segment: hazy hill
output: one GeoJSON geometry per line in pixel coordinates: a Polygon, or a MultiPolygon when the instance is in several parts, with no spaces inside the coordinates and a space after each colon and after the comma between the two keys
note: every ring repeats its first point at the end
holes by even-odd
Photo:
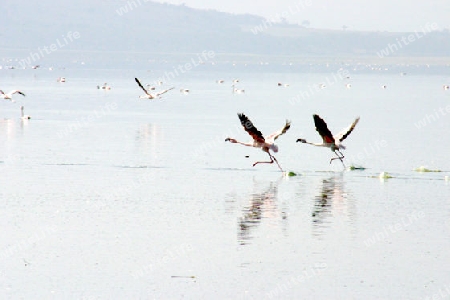
{"type": "Polygon", "coordinates": [[[0,49],[23,49],[31,51],[59,42],[65,50],[108,51],[133,51],[157,53],[201,52],[205,50],[212,50],[218,53],[239,53],[301,55],[381,55],[384,48],[385,56],[447,56],[450,52],[450,34],[446,32],[427,32],[420,37],[416,35],[415,41],[404,44],[401,39],[409,36],[409,33],[364,32],[309,29],[296,25],[269,23],[260,17],[251,15],[237,15],[209,10],[198,10],[183,6],[156,3],[144,0],[110,0],[98,1],[76,0],[70,2],[50,0],[42,0],[34,2],[26,0],[3,0],[0,5],[3,16],[0,20],[0,49]],[[78,32],[80,37],[75,40],[67,41],[68,32],[78,32]]]}

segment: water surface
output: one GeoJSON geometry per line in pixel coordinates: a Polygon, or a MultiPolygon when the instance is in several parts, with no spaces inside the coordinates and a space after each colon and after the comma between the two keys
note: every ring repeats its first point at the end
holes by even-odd
{"type": "Polygon", "coordinates": [[[276,72],[253,72],[240,68],[226,71],[194,70],[166,82],[160,88],[177,87],[158,101],[145,101],[137,98],[142,92],[133,81],[136,76],[146,83],[156,80],[158,71],[69,69],[0,70],[2,89],[21,88],[28,96],[16,95],[16,103],[0,102],[0,165],[3,175],[0,197],[2,205],[0,256],[2,263],[0,288],[5,298],[102,299],[136,298],[149,299],[207,299],[215,297],[226,299],[424,299],[450,287],[448,267],[450,239],[449,204],[449,160],[450,94],[441,87],[449,78],[440,74],[361,73],[348,69],[349,78],[338,77],[338,69],[314,73],[276,72]],[[229,136],[245,141],[250,138],[240,126],[237,112],[245,112],[262,133],[269,134],[283,126],[286,119],[292,120],[292,128],[277,140],[280,150],[276,156],[284,170],[295,172],[299,176],[285,177],[274,164],[252,166],[253,162],[268,159],[263,151],[223,142],[229,136]],[[300,137],[320,142],[311,117],[315,113],[321,115],[335,134],[360,116],[361,121],[345,143],[346,165],[364,166],[365,170],[345,171],[339,161],[328,163],[333,154],[327,149],[294,143],[300,137]],[[237,78],[245,94],[232,94],[231,80],[237,78]],[[24,105],[32,120],[21,121],[19,106],[24,105]],[[443,171],[422,173],[412,170],[420,166],[443,171]],[[105,82],[113,86],[110,91],[97,90],[96,86],[105,82]],[[393,178],[379,179],[380,172],[388,172],[393,178]],[[190,88],[191,94],[179,94],[179,88],[190,88]],[[55,82],[58,76],[66,76],[67,83],[55,82]],[[277,87],[278,82],[288,83],[289,87],[277,87]],[[225,79],[224,85],[217,84],[216,79],[225,79]]]}

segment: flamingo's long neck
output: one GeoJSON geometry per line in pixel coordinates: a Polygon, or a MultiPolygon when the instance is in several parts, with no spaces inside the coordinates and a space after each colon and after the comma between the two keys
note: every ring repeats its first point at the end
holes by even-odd
{"type": "Polygon", "coordinates": [[[256,147],[255,144],[251,143],[245,143],[240,141],[236,141],[236,143],[240,144],[245,146],[256,147]]]}
{"type": "Polygon", "coordinates": [[[304,143],[319,147],[329,147],[329,144],[323,143],[316,143],[305,141],[304,143]]]}

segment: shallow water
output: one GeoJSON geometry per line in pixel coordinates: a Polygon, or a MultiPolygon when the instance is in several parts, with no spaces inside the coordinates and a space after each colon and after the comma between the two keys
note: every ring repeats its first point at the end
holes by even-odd
{"type": "Polygon", "coordinates": [[[124,298],[163,299],[207,299],[218,296],[224,299],[385,299],[389,298],[424,299],[450,291],[450,277],[447,266],[450,259],[449,182],[444,179],[450,172],[449,158],[450,94],[441,87],[450,78],[442,75],[410,75],[349,72],[350,79],[337,77],[337,71],[317,73],[265,73],[242,71],[191,71],[160,87],[177,86],[159,101],[144,101],[137,97],[142,93],[133,80],[137,76],[145,84],[155,80],[155,75],[142,70],[4,70],[0,71],[2,90],[21,88],[28,96],[15,95],[16,103],[0,101],[0,168],[4,174],[0,197],[3,209],[0,255],[2,262],[0,289],[5,298],[103,299],[124,298]],[[277,140],[280,150],[276,156],[282,167],[299,175],[284,177],[275,165],[252,166],[253,162],[268,159],[263,151],[223,142],[228,135],[247,142],[249,137],[240,126],[236,112],[245,112],[262,133],[268,134],[282,127],[286,118],[292,121],[292,128],[277,140]],[[333,153],[326,149],[295,143],[297,137],[320,142],[312,117],[313,112],[321,115],[334,133],[349,125],[356,116],[361,116],[361,121],[345,143],[346,165],[364,166],[365,170],[345,171],[338,161],[328,164],[333,153]],[[233,95],[230,85],[233,78],[239,78],[238,88],[245,88],[245,94],[233,95]],[[22,103],[33,119],[21,122],[19,108],[22,103]],[[113,87],[110,91],[97,90],[95,86],[106,81],[113,87]],[[412,170],[420,166],[443,171],[422,173],[412,170]],[[386,171],[394,178],[380,179],[377,175],[386,171]],[[180,95],[179,88],[190,88],[191,94],[180,95]],[[56,83],[58,76],[66,76],[67,83],[56,83]],[[289,87],[278,87],[277,82],[289,83],[289,87]],[[216,84],[217,78],[226,80],[225,85],[216,84]],[[323,90],[316,87],[321,83],[327,84],[323,90]]]}

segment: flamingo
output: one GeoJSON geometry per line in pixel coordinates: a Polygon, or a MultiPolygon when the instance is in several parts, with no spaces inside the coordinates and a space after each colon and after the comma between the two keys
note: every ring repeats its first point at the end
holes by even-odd
{"type": "Polygon", "coordinates": [[[12,99],[12,95],[17,93],[21,95],[25,96],[25,94],[19,90],[13,90],[8,93],[4,93],[1,89],[0,91],[0,95],[3,99],[8,100],[12,101],[10,102],[14,102],[16,101],[12,99]]]}
{"type": "Polygon", "coordinates": [[[291,122],[286,119],[286,123],[283,128],[276,132],[269,135],[270,136],[264,137],[262,134],[253,124],[248,118],[247,116],[242,113],[238,113],[241,124],[246,132],[253,138],[253,143],[244,143],[237,140],[229,137],[224,140],[233,143],[238,143],[242,145],[251,147],[260,148],[269,155],[271,161],[259,161],[254,163],[253,166],[254,166],[260,163],[269,163],[271,164],[275,161],[282,172],[284,171],[279,164],[277,160],[270,152],[270,150],[276,153],[278,152],[278,146],[274,144],[275,140],[281,135],[285,133],[290,128],[291,122]]]}
{"type": "Polygon", "coordinates": [[[97,89],[109,90],[112,88],[106,84],[108,83],[104,83],[103,86],[101,86],[97,85],[97,89]]]}
{"type": "Polygon", "coordinates": [[[173,89],[174,89],[174,87],[168,88],[170,89],[163,90],[153,94],[148,92],[149,91],[145,89],[137,78],[135,78],[135,80],[139,86],[145,93],[145,95],[142,95],[138,98],[145,99],[150,99],[161,98],[160,96],[165,93],[173,89]]]}
{"type": "Polygon", "coordinates": [[[156,87],[149,84],[148,84],[145,86],[149,89],[147,90],[156,90],[156,87]]]}
{"type": "Polygon", "coordinates": [[[188,89],[180,89],[180,93],[185,94],[189,94],[190,90],[188,89]]]}
{"type": "Polygon", "coordinates": [[[300,138],[295,142],[300,142],[305,143],[316,146],[323,147],[327,147],[331,149],[337,156],[336,158],[331,158],[330,163],[335,159],[339,159],[342,163],[345,169],[343,161],[344,156],[340,150],[341,149],[345,149],[345,146],[340,143],[346,138],[354,129],[360,118],[358,116],[355,120],[350,126],[339,133],[333,136],[327,126],[326,122],[318,115],[314,114],[313,116],[317,132],[322,136],[323,142],[321,143],[311,143],[306,141],[305,139],[300,138]]]}
{"type": "Polygon", "coordinates": [[[21,118],[22,120],[26,120],[31,119],[31,116],[29,115],[25,115],[24,112],[24,106],[21,106],[21,118]]]}
{"type": "Polygon", "coordinates": [[[235,88],[235,85],[232,85],[233,89],[233,93],[242,94],[240,93],[245,93],[245,90],[243,89],[239,89],[235,88]]]}

